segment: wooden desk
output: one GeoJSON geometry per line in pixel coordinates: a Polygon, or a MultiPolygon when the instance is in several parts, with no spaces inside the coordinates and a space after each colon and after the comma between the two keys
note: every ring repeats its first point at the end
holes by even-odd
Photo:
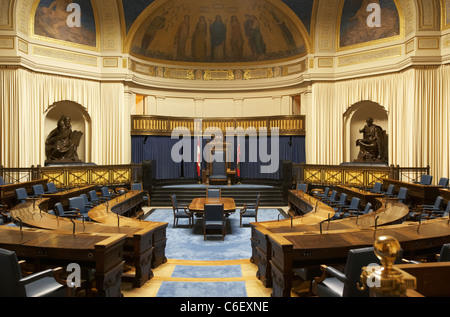
{"type": "Polygon", "coordinates": [[[312,209],[311,203],[317,209],[305,214],[304,216],[274,221],[251,223],[251,233],[252,255],[251,259],[254,264],[258,266],[257,276],[266,287],[272,287],[272,278],[270,261],[272,256],[272,248],[269,236],[273,234],[288,233],[302,233],[306,234],[311,233],[317,234],[322,230],[323,233],[331,232],[341,230],[362,230],[396,223],[402,220],[409,213],[409,208],[405,205],[396,201],[390,201],[385,205],[371,213],[357,217],[349,217],[349,218],[327,221],[329,215],[334,216],[334,210],[329,206],[306,194],[297,194],[295,190],[290,192],[291,195],[297,195],[298,202],[302,201],[304,206],[310,205],[306,209],[312,209]]]}
{"type": "Polygon", "coordinates": [[[166,237],[166,229],[169,223],[144,221],[134,218],[122,216],[120,214],[129,214],[134,209],[141,207],[143,200],[143,191],[129,191],[127,194],[119,196],[107,202],[92,208],[88,213],[89,218],[93,221],[110,226],[115,226],[137,228],[149,228],[153,230],[153,236],[152,240],[153,244],[152,267],[155,268],[166,262],[165,250],[167,238],[166,237]]]}
{"type": "Polygon", "coordinates": [[[442,186],[426,185],[404,182],[396,180],[390,179],[383,179],[383,189],[386,191],[389,185],[392,184],[395,186],[395,192],[397,193],[402,186],[408,189],[408,195],[413,205],[430,204],[434,204],[436,197],[439,196],[440,192],[439,190],[443,188],[442,186]]]}
{"type": "Polygon", "coordinates": [[[377,236],[386,235],[392,236],[398,240],[404,252],[404,257],[412,257],[416,255],[434,254],[440,250],[443,244],[450,242],[450,220],[441,218],[426,221],[421,223],[410,223],[386,226],[362,230],[356,229],[331,231],[323,234],[316,232],[272,234],[268,236],[272,247],[272,257],[270,261],[273,281],[273,297],[290,297],[293,275],[293,268],[301,268],[314,267],[321,264],[335,265],[340,264],[345,264],[349,250],[352,249],[372,246],[377,236]]]}
{"type": "Polygon", "coordinates": [[[90,190],[95,190],[95,186],[86,186],[84,187],[71,189],[69,190],[60,191],[56,193],[50,194],[45,194],[41,197],[46,198],[48,198],[48,207],[49,209],[53,209],[55,204],[59,202],[61,203],[64,209],[64,210],[68,210],[70,204],[69,203],[69,198],[71,198],[79,196],[82,194],[87,194],[90,190]]]}
{"type": "Polygon", "coordinates": [[[34,195],[33,186],[39,184],[46,185],[48,181],[47,179],[40,179],[31,181],[18,183],[3,185],[0,186],[0,204],[6,204],[10,208],[17,203],[16,195],[15,190],[19,188],[25,188],[28,195],[34,195]]]}
{"type": "Polygon", "coordinates": [[[16,252],[18,258],[34,264],[35,272],[43,270],[48,266],[66,266],[72,263],[78,264],[84,269],[95,269],[95,276],[96,288],[100,297],[121,297],[121,292],[120,288],[123,269],[123,245],[125,241],[125,235],[121,234],[77,234],[65,233],[36,229],[25,229],[21,230],[16,227],[12,227],[0,226],[0,247],[9,250],[16,252]]]}
{"type": "Polygon", "coordinates": [[[135,267],[135,274],[124,273],[123,277],[127,279],[131,277],[134,287],[140,287],[154,275],[151,268],[153,249],[153,228],[140,228],[126,227],[110,226],[94,222],[84,222],[55,216],[47,213],[40,210],[38,206],[48,199],[39,199],[35,204],[29,202],[15,206],[11,211],[11,217],[18,222],[22,222],[24,226],[35,228],[80,234],[90,233],[113,234],[126,234],[126,239],[123,248],[123,257],[129,264],[135,267]]]}
{"type": "Polygon", "coordinates": [[[204,208],[206,204],[223,204],[224,206],[224,212],[227,213],[232,213],[236,211],[236,207],[235,202],[233,198],[223,198],[225,197],[217,198],[208,198],[202,197],[200,198],[196,198],[193,200],[189,206],[189,210],[197,214],[201,214],[204,212],[204,208]]]}
{"type": "Polygon", "coordinates": [[[379,199],[383,197],[383,195],[381,194],[373,193],[363,190],[357,188],[339,185],[338,185],[336,190],[340,193],[344,193],[347,194],[347,198],[350,202],[353,197],[360,198],[360,202],[362,206],[364,206],[369,202],[370,202],[375,210],[376,207],[378,203],[379,205],[379,199]]]}
{"type": "Polygon", "coordinates": [[[416,292],[425,297],[450,297],[450,262],[427,262],[429,263],[395,265],[395,267],[400,269],[416,277],[417,285],[416,292]]]}

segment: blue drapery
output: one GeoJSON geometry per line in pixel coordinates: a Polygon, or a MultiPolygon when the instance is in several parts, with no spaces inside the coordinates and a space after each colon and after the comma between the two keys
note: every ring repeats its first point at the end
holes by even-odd
{"type": "MultiPolygon", "coordinates": [[[[182,139],[173,139],[169,136],[132,136],[132,161],[138,164],[151,159],[155,164],[155,178],[160,180],[167,179],[176,179],[180,178],[193,179],[197,178],[197,165],[196,161],[197,153],[197,138],[192,137],[190,141],[191,150],[190,159],[186,162],[175,163],[171,158],[172,148],[182,139]]],[[[245,161],[242,157],[240,165],[242,179],[278,179],[280,175],[279,168],[276,173],[261,173],[261,166],[268,166],[271,162],[261,162],[259,153],[260,149],[259,140],[257,143],[258,147],[257,162],[250,162],[250,138],[246,137],[241,145],[241,150],[245,145],[245,161]]],[[[296,163],[301,163],[305,162],[305,136],[279,136],[279,161],[287,160],[296,163]]],[[[236,136],[234,139],[234,160],[231,164],[232,169],[236,169],[236,159],[238,142],[236,136]]],[[[271,155],[272,151],[271,146],[271,137],[267,136],[267,155],[271,155]]],[[[206,143],[210,140],[201,139],[201,146],[204,150],[206,143]]],[[[202,158],[202,169],[206,169],[206,161],[202,158]]]]}

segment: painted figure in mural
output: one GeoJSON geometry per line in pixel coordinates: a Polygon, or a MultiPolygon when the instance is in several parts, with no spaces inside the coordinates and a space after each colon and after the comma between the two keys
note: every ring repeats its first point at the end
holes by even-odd
{"type": "Polygon", "coordinates": [[[238,18],[234,14],[231,18],[230,27],[230,44],[232,53],[232,57],[234,61],[235,60],[239,61],[243,56],[243,44],[244,42],[241,30],[241,27],[238,18]]]}
{"type": "Polygon", "coordinates": [[[358,139],[356,145],[360,147],[360,150],[357,161],[361,162],[380,161],[385,161],[384,144],[385,137],[385,133],[381,127],[377,125],[373,124],[373,119],[369,117],[366,120],[366,125],[358,132],[363,133],[363,139],[358,139]]]}
{"type": "Polygon", "coordinates": [[[254,15],[250,15],[246,14],[246,20],[244,23],[244,31],[245,33],[254,58],[257,59],[261,58],[266,52],[266,45],[262,36],[258,19],[254,15]]]}
{"type": "Polygon", "coordinates": [[[215,21],[211,24],[209,30],[210,30],[211,48],[212,61],[223,61],[225,57],[225,51],[226,35],[227,29],[225,24],[223,23],[220,15],[216,15],[215,21]]]}
{"type": "Polygon", "coordinates": [[[293,36],[291,32],[285,22],[282,20],[272,11],[271,14],[279,28],[289,48],[290,49],[294,49],[296,48],[296,44],[293,36]]]}
{"type": "Polygon", "coordinates": [[[190,26],[190,17],[189,15],[185,15],[183,20],[180,24],[177,30],[177,32],[175,36],[174,44],[176,56],[177,59],[184,59],[186,55],[186,47],[187,39],[189,34],[190,26]]]}
{"type": "Polygon", "coordinates": [[[77,151],[82,133],[78,131],[72,131],[72,128],[69,116],[62,115],[57,124],[57,128],[52,131],[49,135],[46,141],[46,150],[47,162],[80,162],[80,159],[78,157],[77,151]]]}
{"type": "Polygon", "coordinates": [[[166,20],[165,16],[169,13],[166,10],[162,15],[156,16],[153,19],[150,23],[142,39],[141,46],[141,53],[145,55],[157,32],[163,28],[164,28],[166,20]]]}
{"type": "Polygon", "coordinates": [[[204,16],[200,16],[193,33],[192,40],[191,50],[193,59],[200,62],[205,61],[206,57],[207,49],[207,45],[206,41],[207,37],[207,24],[206,20],[204,16]]]}

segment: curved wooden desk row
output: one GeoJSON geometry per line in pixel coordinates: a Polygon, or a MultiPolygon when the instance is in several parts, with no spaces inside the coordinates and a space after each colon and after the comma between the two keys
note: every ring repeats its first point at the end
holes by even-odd
{"type": "MultiPolygon", "coordinates": [[[[124,273],[124,278],[131,278],[134,287],[140,287],[153,276],[151,267],[156,267],[167,261],[165,255],[166,231],[167,223],[150,222],[133,219],[117,215],[112,212],[108,212],[100,205],[91,210],[93,219],[100,222],[83,222],[79,220],[71,220],[67,218],[57,217],[40,210],[38,205],[46,203],[47,199],[41,199],[34,202],[28,202],[14,207],[11,211],[11,216],[15,219],[17,223],[21,222],[25,225],[30,227],[51,230],[56,232],[75,233],[75,235],[88,234],[125,234],[125,241],[123,245],[123,257],[129,264],[135,267],[135,274],[132,275],[124,273]],[[114,218],[114,222],[110,221],[114,218]]],[[[109,201],[109,208],[114,210],[118,207],[122,208],[126,204],[128,200],[139,201],[140,193],[138,192],[131,195],[115,200],[109,201]]],[[[130,206],[135,204],[131,202],[130,206]]]]}
{"type": "MultiPolygon", "coordinates": [[[[382,207],[373,212],[362,216],[329,221],[329,216],[335,215],[332,208],[313,197],[296,191],[290,191],[290,199],[297,199],[296,205],[310,211],[301,217],[297,217],[293,219],[285,219],[278,221],[272,221],[256,223],[251,223],[252,233],[251,239],[252,247],[252,260],[258,267],[257,276],[263,282],[266,287],[274,287],[274,294],[278,294],[277,288],[273,283],[272,263],[273,253],[273,237],[281,235],[309,239],[314,243],[319,244],[321,240],[313,238],[334,233],[341,233],[359,232],[365,230],[372,230],[377,227],[389,225],[400,222],[408,214],[409,210],[407,206],[395,200],[383,201],[378,204],[382,207]]],[[[283,295],[290,294],[290,287],[288,291],[283,295]]]]}
{"type": "Polygon", "coordinates": [[[332,231],[321,234],[316,232],[308,233],[286,233],[272,234],[268,236],[271,247],[271,257],[270,262],[273,285],[273,297],[290,297],[293,275],[293,268],[299,268],[316,267],[322,264],[344,264],[348,253],[350,249],[373,246],[376,237],[384,235],[392,236],[400,242],[405,257],[411,257],[436,253],[441,249],[442,245],[450,242],[450,219],[444,218],[425,221],[421,223],[408,223],[384,226],[376,228],[332,231]]]}
{"type": "Polygon", "coordinates": [[[66,266],[72,263],[77,263],[84,269],[90,270],[95,269],[95,284],[98,292],[98,296],[107,297],[121,297],[121,280],[124,262],[123,259],[123,246],[127,235],[121,234],[86,233],[74,235],[70,233],[36,229],[22,229],[15,227],[0,226],[0,247],[6,249],[16,252],[18,258],[27,261],[27,263],[33,263],[35,272],[44,270],[48,266],[53,267],[62,266],[66,266]]]}

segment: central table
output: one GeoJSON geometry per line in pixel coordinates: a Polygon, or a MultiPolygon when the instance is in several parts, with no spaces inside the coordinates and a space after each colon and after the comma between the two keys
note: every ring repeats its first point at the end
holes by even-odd
{"type": "Polygon", "coordinates": [[[204,211],[205,205],[212,204],[223,204],[224,206],[224,213],[228,213],[226,214],[232,213],[236,211],[236,207],[235,202],[233,198],[226,198],[222,197],[218,198],[210,198],[202,197],[200,198],[195,198],[191,203],[189,206],[189,210],[197,214],[201,214],[205,212],[204,211]]]}

